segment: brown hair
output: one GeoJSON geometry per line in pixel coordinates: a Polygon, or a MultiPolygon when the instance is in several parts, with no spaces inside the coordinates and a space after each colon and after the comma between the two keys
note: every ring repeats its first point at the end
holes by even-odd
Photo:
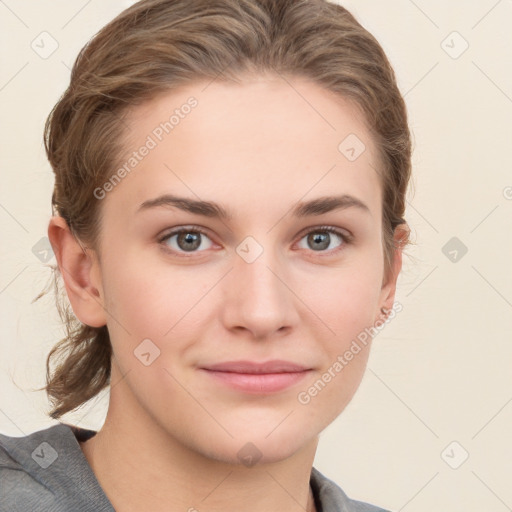
{"type": "MultiPolygon", "coordinates": [[[[305,78],[354,103],[362,112],[379,151],[383,200],[383,239],[386,273],[392,263],[395,227],[404,223],[405,196],[411,171],[411,143],[405,103],[398,89],[394,72],[383,50],[375,38],[342,6],[321,0],[142,0],[125,10],[96,34],[80,52],[72,69],[70,84],[48,117],[45,127],[45,149],[55,175],[52,211],[65,219],[77,240],[96,250],[101,225],[100,202],[92,192],[113,174],[122,151],[123,118],[130,108],[156,96],[197,80],[238,80],[248,73],[274,73],[305,78]]],[[[107,327],[96,328],[82,324],[73,314],[58,284],[59,270],[56,265],[52,267],[58,309],[68,334],[49,353],[46,364],[46,391],[53,405],[49,415],[55,419],[85,403],[109,384],[112,351],[107,327]],[[61,362],[52,373],[50,363],[55,358],[61,362]]]]}

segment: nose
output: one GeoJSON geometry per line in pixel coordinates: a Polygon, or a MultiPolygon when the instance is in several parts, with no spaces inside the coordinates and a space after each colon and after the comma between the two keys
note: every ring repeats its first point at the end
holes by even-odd
{"type": "Polygon", "coordinates": [[[222,312],[224,325],[229,330],[247,331],[251,337],[259,340],[268,338],[279,333],[283,335],[299,323],[299,313],[297,309],[297,299],[293,292],[293,285],[285,262],[280,260],[271,250],[265,249],[252,263],[235,253],[234,267],[224,281],[224,301],[222,312]]]}

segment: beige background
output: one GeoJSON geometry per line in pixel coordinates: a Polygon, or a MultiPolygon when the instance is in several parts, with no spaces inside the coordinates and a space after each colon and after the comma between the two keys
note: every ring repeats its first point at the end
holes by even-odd
{"type": "MultiPolygon", "coordinates": [[[[414,195],[410,193],[407,215],[417,245],[409,249],[397,296],[404,309],[376,339],[366,375],[357,395],[343,414],[323,433],[314,466],[338,483],[350,496],[397,511],[416,512],[438,511],[497,512],[512,510],[512,239],[512,124],[512,1],[376,0],[341,1],[377,37],[392,61],[409,109],[414,140],[414,195]],[[453,236],[457,245],[442,249],[453,236]],[[464,457],[467,451],[469,458],[456,469],[464,457]],[[462,256],[461,243],[469,250],[462,256]]],[[[0,215],[2,242],[0,265],[1,342],[0,347],[0,432],[20,436],[56,423],[45,416],[46,395],[29,390],[44,385],[45,357],[62,333],[51,296],[31,305],[51,274],[42,262],[53,180],[42,146],[43,122],[69,81],[69,70],[80,48],[102,26],[133,1],[63,0],[45,1],[7,0],[0,2],[0,40],[1,166],[0,215]],[[46,30],[59,46],[45,59],[30,47],[46,30]]],[[[100,429],[109,397],[107,392],[64,420],[90,428],[100,429]]],[[[50,51],[52,42],[46,38],[45,48],[50,51]]]]}

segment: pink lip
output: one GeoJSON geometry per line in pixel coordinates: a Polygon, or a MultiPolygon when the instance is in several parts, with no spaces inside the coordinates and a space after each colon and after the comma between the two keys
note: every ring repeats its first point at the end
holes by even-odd
{"type": "Polygon", "coordinates": [[[212,377],[233,388],[247,393],[256,394],[262,394],[280,391],[295,384],[309,373],[310,369],[287,361],[277,360],[261,363],[256,363],[249,361],[233,361],[225,362],[200,368],[212,377]]]}
{"type": "Polygon", "coordinates": [[[297,372],[301,372],[309,369],[309,368],[284,360],[274,360],[262,363],[257,363],[250,361],[244,361],[229,361],[206,366],[202,369],[217,371],[250,374],[267,374],[274,373],[297,372]]]}

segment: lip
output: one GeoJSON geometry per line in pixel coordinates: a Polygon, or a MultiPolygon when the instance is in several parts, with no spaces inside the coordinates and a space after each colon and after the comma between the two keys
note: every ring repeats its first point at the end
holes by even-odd
{"type": "Polygon", "coordinates": [[[200,368],[203,372],[222,384],[243,392],[251,394],[266,394],[281,391],[297,383],[310,373],[311,369],[298,364],[282,360],[267,361],[269,362],[257,363],[250,361],[232,361],[224,362],[200,368]]]}
{"type": "Polygon", "coordinates": [[[240,373],[247,374],[264,374],[277,373],[300,372],[310,369],[304,366],[284,360],[275,360],[259,363],[251,361],[241,360],[239,361],[228,361],[206,366],[202,368],[205,369],[215,371],[240,373]]]}

